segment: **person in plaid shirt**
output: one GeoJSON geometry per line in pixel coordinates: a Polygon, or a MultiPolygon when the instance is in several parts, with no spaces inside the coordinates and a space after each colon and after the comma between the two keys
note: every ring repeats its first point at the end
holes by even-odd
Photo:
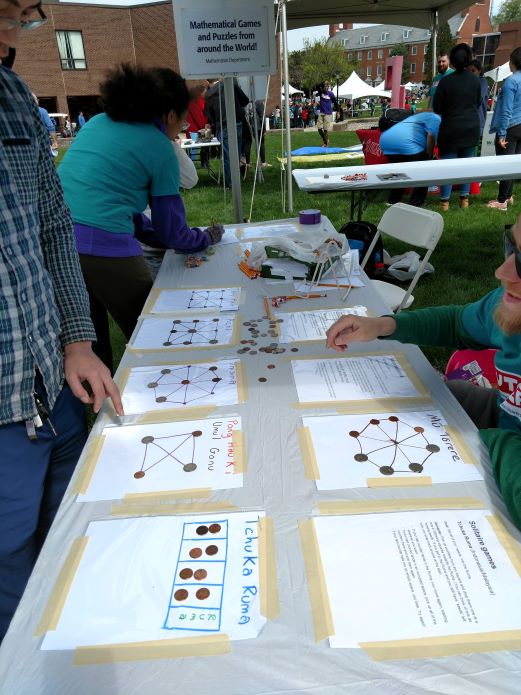
{"type": "MultiPolygon", "coordinates": [[[[107,396],[111,397],[118,414],[123,414],[120,396],[108,370],[92,351],[91,344],[96,338],[90,319],[89,304],[76,252],[70,215],[64,201],[48,144],[48,138],[32,95],[22,81],[8,68],[0,66],[0,484],[0,641],[4,636],[83,447],[86,436],[82,404],[91,403],[96,413],[107,396]]],[[[0,0],[0,61],[8,57],[10,49],[15,48],[20,30],[37,28],[47,20],[35,0],[0,0]]]]}

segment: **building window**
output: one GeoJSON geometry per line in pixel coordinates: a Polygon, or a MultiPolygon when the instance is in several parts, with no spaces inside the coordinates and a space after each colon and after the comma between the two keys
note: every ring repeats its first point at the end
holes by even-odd
{"type": "Polygon", "coordinates": [[[378,49],[377,56],[378,59],[383,59],[383,49],[378,49]]]}
{"type": "Polygon", "coordinates": [[[61,62],[62,70],[84,70],[87,68],[86,64],[82,33],[81,31],[56,31],[56,36],[61,62]]]}
{"type": "Polygon", "coordinates": [[[425,75],[426,71],[426,64],[425,60],[422,64],[422,71],[425,75]]]}
{"type": "Polygon", "coordinates": [[[410,35],[411,31],[411,29],[404,29],[403,32],[403,37],[404,39],[408,39],[410,35]]]}
{"type": "Polygon", "coordinates": [[[388,38],[389,36],[389,32],[382,32],[381,35],[381,42],[385,42],[388,38]]]}
{"type": "Polygon", "coordinates": [[[475,22],[475,28],[474,32],[477,33],[480,31],[480,19],[478,16],[475,22]]]}
{"type": "Polygon", "coordinates": [[[353,54],[350,51],[347,56],[349,61],[353,60],[352,59],[353,54]]]}
{"type": "Polygon", "coordinates": [[[368,66],[367,67],[367,76],[370,77],[371,77],[371,75],[372,69],[370,65],[368,66]]]}
{"type": "Polygon", "coordinates": [[[410,72],[411,74],[415,74],[416,72],[416,65],[415,63],[411,63],[410,66],[410,72]]]}
{"type": "Polygon", "coordinates": [[[360,52],[357,52],[357,60],[360,61],[362,60],[362,52],[358,51],[360,52]]]}
{"type": "Polygon", "coordinates": [[[417,55],[417,46],[415,45],[414,44],[411,48],[411,55],[417,55]]]}
{"type": "Polygon", "coordinates": [[[349,39],[347,38],[345,38],[341,40],[342,46],[345,47],[347,46],[349,39]]]}
{"type": "Polygon", "coordinates": [[[360,44],[365,44],[368,37],[368,35],[361,35],[360,38],[360,44]]]}
{"type": "Polygon", "coordinates": [[[377,76],[382,76],[383,72],[383,68],[382,65],[377,65],[377,76]]]}
{"type": "Polygon", "coordinates": [[[367,58],[368,60],[372,60],[372,50],[369,50],[367,53],[367,58]]]}

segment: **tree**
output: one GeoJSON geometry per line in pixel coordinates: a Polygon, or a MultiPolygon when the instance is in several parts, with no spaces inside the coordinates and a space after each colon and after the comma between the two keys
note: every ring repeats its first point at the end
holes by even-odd
{"type": "Polygon", "coordinates": [[[304,66],[303,68],[304,60],[304,50],[297,50],[289,53],[288,56],[288,64],[289,80],[291,85],[297,88],[302,88],[304,85],[304,66]]]}
{"type": "Polygon", "coordinates": [[[521,0],[506,0],[501,5],[497,14],[493,19],[494,24],[499,24],[512,22],[521,20],[521,0]]]}
{"type": "MultiPolygon", "coordinates": [[[[438,55],[445,53],[449,54],[454,44],[454,40],[447,21],[446,23],[440,25],[438,29],[436,46],[438,55]]],[[[425,55],[424,61],[426,66],[424,82],[427,84],[431,84],[433,77],[432,67],[433,63],[433,36],[431,36],[425,55]]]]}
{"type": "Polygon", "coordinates": [[[389,56],[403,56],[403,62],[401,79],[401,83],[404,84],[409,81],[410,64],[409,57],[409,50],[407,46],[403,43],[399,43],[394,45],[390,52],[389,56]]]}
{"type": "MultiPolygon", "coordinates": [[[[325,80],[329,80],[333,91],[336,84],[337,73],[341,84],[356,66],[347,59],[347,55],[340,43],[336,42],[327,43],[327,38],[313,40],[304,40],[304,51],[291,53],[302,53],[301,67],[302,71],[301,85],[307,90],[311,91],[319,84],[325,80]]],[[[293,74],[290,68],[290,78],[293,84],[293,74]]],[[[300,58],[296,58],[297,64],[300,58]]],[[[294,74],[298,77],[298,71],[294,74]]]]}

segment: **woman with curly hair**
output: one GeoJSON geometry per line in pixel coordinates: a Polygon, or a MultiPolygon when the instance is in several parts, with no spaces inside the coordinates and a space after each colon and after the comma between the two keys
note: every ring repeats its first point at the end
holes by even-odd
{"type": "Polygon", "coordinates": [[[66,200],[71,210],[80,260],[91,303],[91,314],[97,334],[96,352],[108,366],[113,366],[107,311],[112,316],[128,339],[131,335],[152,285],[152,279],[142,255],[142,250],[136,235],[148,244],[189,252],[199,251],[222,239],[223,227],[216,225],[203,230],[187,226],[184,207],[179,191],[179,164],[171,141],[181,132],[188,107],[190,96],[184,79],[172,70],[164,68],[144,68],[122,65],[109,73],[105,82],[100,85],[101,101],[104,111],[90,119],[80,131],[64,157],[59,172],[66,200]],[[150,205],[153,230],[145,231],[141,214],[150,205]]]}

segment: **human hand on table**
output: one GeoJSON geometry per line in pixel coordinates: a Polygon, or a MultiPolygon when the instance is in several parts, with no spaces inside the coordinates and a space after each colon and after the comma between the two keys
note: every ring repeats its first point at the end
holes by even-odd
{"type": "Polygon", "coordinates": [[[73,394],[84,404],[91,404],[95,413],[98,413],[106,398],[110,397],[118,415],[124,415],[123,407],[119,390],[112,378],[109,370],[92,350],[91,343],[87,341],[82,341],[66,345],[64,349],[64,370],[66,380],[73,394]],[[83,384],[86,381],[93,395],[89,395],[83,384]]]}
{"type": "Polygon", "coordinates": [[[225,230],[223,225],[218,224],[214,223],[214,224],[206,228],[205,230],[209,237],[209,244],[215,244],[221,241],[223,235],[225,230]]]}
{"type": "Polygon", "coordinates": [[[375,318],[361,317],[353,315],[345,315],[334,323],[328,330],[326,334],[326,343],[328,347],[338,352],[342,352],[346,350],[349,345],[356,342],[369,342],[381,336],[388,336],[393,334],[396,328],[396,321],[391,317],[381,317],[375,318]]]}

